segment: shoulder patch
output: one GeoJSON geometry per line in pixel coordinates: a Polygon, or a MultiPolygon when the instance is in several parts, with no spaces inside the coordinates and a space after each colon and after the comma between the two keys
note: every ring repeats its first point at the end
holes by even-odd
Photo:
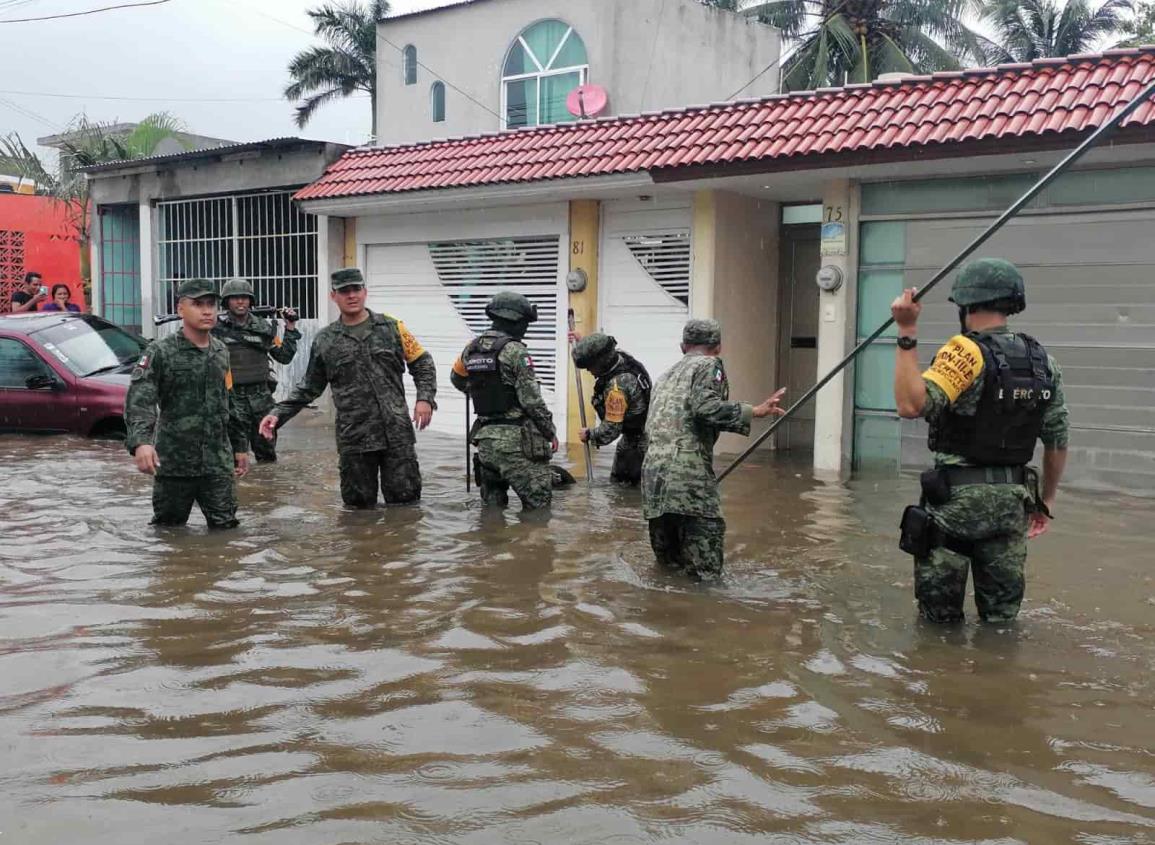
{"type": "Polygon", "coordinates": [[[973,384],[981,373],[984,365],[982,351],[974,341],[962,335],[956,335],[938,350],[930,368],[924,372],[923,377],[941,388],[953,404],[963,392],[973,384]]]}
{"type": "Polygon", "coordinates": [[[623,390],[616,383],[609,391],[606,396],[605,403],[605,422],[612,423],[618,424],[623,422],[628,408],[628,400],[623,390]]]}
{"type": "Polygon", "coordinates": [[[396,321],[402,344],[404,357],[407,363],[412,363],[425,354],[425,350],[418,340],[415,338],[402,321],[396,321]]]}

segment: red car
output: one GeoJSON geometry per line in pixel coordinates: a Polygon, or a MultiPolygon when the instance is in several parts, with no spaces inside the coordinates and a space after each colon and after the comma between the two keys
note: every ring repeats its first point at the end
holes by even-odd
{"type": "Polygon", "coordinates": [[[41,312],[0,316],[0,431],[59,432],[115,437],[124,435],[124,402],[132,369],[148,342],[99,317],[88,314],[41,312]]]}

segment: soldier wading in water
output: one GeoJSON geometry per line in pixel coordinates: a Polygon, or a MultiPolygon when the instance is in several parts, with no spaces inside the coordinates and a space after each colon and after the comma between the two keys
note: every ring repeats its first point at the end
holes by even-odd
{"type": "Polygon", "coordinates": [[[278,337],[276,324],[250,312],[256,303],[253,286],[246,279],[236,278],[226,282],[221,290],[221,300],[226,312],[219,316],[212,333],[228,347],[234,382],[234,400],[245,423],[248,440],[258,462],[276,462],[275,439],[267,440],[259,435],[259,423],[275,406],[272,391],[276,384],[270,373],[269,358],[286,366],[295,356],[301,335],[296,328],[297,314],[291,310],[284,311],[285,328],[284,337],[278,337]]]}
{"type": "Polygon", "coordinates": [[[335,410],[341,493],[345,506],[365,510],[377,506],[379,487],[387,504],[408,504],[421,498],[422,482],[415,446],[415,428],[422,431],[429,425],[435,408],[436,370],[433,359],[400,320],[365,308],[366,292],[361,270],[349,267],[331,274],[331,297],[340,312],[340,319],[323,328],[313,340],[307,370],[296,388],[261,421],[261,435],[271,440],[277,430],[330,387],[335,410]],[[402,379],[407,367],[416,387],[416,397],[411,420],[402,379]]]}
{"type": "Polygon", "coordinates": [[[524,510],[547,508],[551,505],[554,476],[548,461],[559,446],[552,415],[543,399],[528,350],[522,341],[529,325],[538,319],[536,306],[521,294],[502,291],[493,296],[485,309],[492,322],[491,328],[467,345],[453,365],[450,382],[460,391],[468,393],[477,416],[469,435],[478,452],[474,457],[474,472],[484,503],[503,507],[508,504],[508,490],[511,486],[520,498],[524,510]]]}
{"type": "Polygon", "coordinates": [[[781,389],[757,406],[729,400],[729,388],[721,355],[721,326],[714,320],[694,319],[684,326],[682,348],[684,357],[660,378],[653,392],[646,430],[648,445],[642,471],[643,514],[648,521],[651,546],[660,565],[701,580],[718,578],[722,573],[725,526],[713,464],[713,450],[721,431],[749,435],[752,419],[784,414],[778,404],[786,389],[781,389]]]}
{"type": "Polygon", "coordinates": [[[244,424],[234,401],[228,349],[210,333],[217,319],[217,295],[214,283],[204,280],[187,280],[179,285],[177,310],[183,320],[180,331],[151,343],[134,368],[125,404],[126,446],[140,472],[154,476],[152,525],[185,525],[194,503],[198,504],[210,529],[236,528],[236,478],[248,471],[248,446],[244,424]]]}
{"type": "Polygon", "coordinates": [[[645,430],[652,387],[648,372],[639,361],[617,347],[616,338],[600,333],[593,333],[575,343],[572,356],[576,367],[589,370],[596,378],[591,402],[601,422],[594,429],[581,429],[580,439],[599,447],[618,441],[611,473],[611,481],[634,486],[639,485],[646,448],[645,430]]]}
{"type": "Polygon", "coordinates": [[[958,305],[962,331],[939,349],[929,370],[920,374],[916,346],[917,321],[922,308],[909,289],[894,301],[891,311],[899,331],[895,383],[896,407],[903,418],[924,418],[930,423],[929,448],[935,455],[935,467],[921,475],[922,503],[905,510],[900,547],[915,556],[915,590],[921,616],[932,622],[962,621],[968,569],[973,570],[977,610],[984,622],[1009,622],[1016,617],[1024,594],[1027,539],[1045,532],[1067,457],[1068,417],[1059,367],[1037,340],[1008,328],[1007,317],[1025,309],[1025,285],[1017,267],[1003,260],[987,258],[972,262],[961,270],[952,288],[951,301],[958,305]],[[1039,440],[1044,444],[1042,492],[1036,471],[1027,465],[1039,440]]]}

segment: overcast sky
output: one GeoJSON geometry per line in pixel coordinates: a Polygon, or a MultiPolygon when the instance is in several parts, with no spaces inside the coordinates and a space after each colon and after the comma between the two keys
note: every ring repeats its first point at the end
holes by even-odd
{"type": "MultiPolygon", "coordinates": [[[[371,125],[367,96],[322,107],[305,130],[296,129],[291,105],[279,96],[288,80],[286,67],[293,54],[315,42],[305,10],[320,5],[319,0],[172,0],[162,5],[121,10],[75,18],[31,23],[0,23],[0,135],[16,130],[27,142],[62,130],[74,115],[83,112],[96,121],[135,121],[154,111],[168,111],[182,119],[196,133],[240,142],[290,135],[355,144],[365,143],[371,125]],[[203,100],[247,98],[245,102],[207,102],[203,100]],[[148,100],[101,99],[131,96],[148,100]]],[[[0,21],[88,10],[130,0],[0,0],[0,21]]],[[[448,0],[392,0],[393,12],[444,5],[448,0]]]]}

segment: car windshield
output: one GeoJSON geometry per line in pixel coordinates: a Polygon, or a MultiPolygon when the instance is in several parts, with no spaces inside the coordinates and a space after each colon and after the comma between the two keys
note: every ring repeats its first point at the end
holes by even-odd
{"type": "Polygon", "coordinates": [[[129,364],[138,358],[146,345],[145,341],[102,319],[90,316],[70,319],[35,332],[32,337],[52,355],[77,375],[84,376],[113,371],[129,364]]]}

